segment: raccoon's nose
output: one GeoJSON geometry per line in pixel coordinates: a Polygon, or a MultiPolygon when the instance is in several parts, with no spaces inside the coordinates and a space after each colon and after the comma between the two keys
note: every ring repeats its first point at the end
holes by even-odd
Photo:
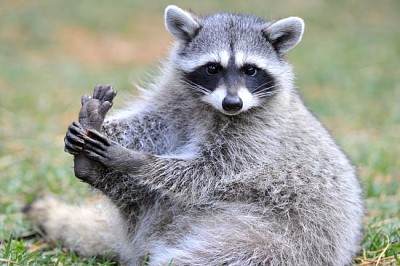
{"type": "Polygon", "coordinates": [[[239,96],[227,96],[223,99],[222,106],[225,111],[231,112],[234,111],[240,111],[243,106],[243,102],[239,96]]]}

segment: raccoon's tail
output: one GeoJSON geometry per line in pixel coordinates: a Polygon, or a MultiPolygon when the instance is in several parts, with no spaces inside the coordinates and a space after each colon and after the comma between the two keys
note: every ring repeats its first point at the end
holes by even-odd
{"type": "Polygon", "coordinates": [[[23,210],[33,225],[50,240],[61,240],[63,244],[83,256],[101,256],[118,259],[118,251],[121,244],[127,236],[123,222],[117,209],[110,203],[104,199],[100,199],[93,202],[86,202],[79,206],[69,205],[53,196],[44,196],[37,199],[25,207],[23,210]]]}

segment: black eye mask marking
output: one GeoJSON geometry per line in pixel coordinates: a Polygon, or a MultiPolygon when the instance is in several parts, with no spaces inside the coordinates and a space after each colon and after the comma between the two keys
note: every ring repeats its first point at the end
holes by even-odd
{"type": "Polygon", "coordinates": [[[267,96],[267,93],[272,92],[275,90],[276,84],[274,79],[272,75],[266,71],[257,67],[249,65],[245,65],[242,69],[242,71],[244,74],[245,84],[247,88],[250,92],[254,94],[258,94],[258,96],[267,96]]]}
{"type": "Polygon", "coordinates": [[[223,76],[222,74],[223,70],[222,66],[216,63],[208,63],[208,64],[201,66],[197,68],[194,71],[187,73],[184,74],[186,81],[193,85],[195,85],[200,86],[210,92],[216,89],[216,88],[220,82],[223,76]]]}
{"type": "Polygon", "coordinates": [[[228,88],[232,88],[244,85],[251,93],[255,94],[259,97],[269,96],[275,89],[275,81],[272,75],[266,71],[253,65],[244,65],[241,69],[237,69],[236,66],[230,65],[225,70],[219,63],[209,63],[199,67],[192,71],[184,74],[185,82],[193,89],[202,93],[208,93],[214,91],[223,81],[228,88]]]}

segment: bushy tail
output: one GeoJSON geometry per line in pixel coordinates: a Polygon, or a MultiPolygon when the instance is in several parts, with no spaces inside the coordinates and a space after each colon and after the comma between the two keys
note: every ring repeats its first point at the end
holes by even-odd
{"type": "Polygon", "coordinates": [[[122,220],[116,208],[104,199],[88,202],[79,206],[69,205],[59,199],[52,196],[45,196],[35,200],[23,209],[29,220],[51,240],[60,240],[68,247],[72,249],[82,256],[103,256],[113,258],[118,258],[117,251],[119,246],[124,242],[123,238],[127,237],[122,220]]]}

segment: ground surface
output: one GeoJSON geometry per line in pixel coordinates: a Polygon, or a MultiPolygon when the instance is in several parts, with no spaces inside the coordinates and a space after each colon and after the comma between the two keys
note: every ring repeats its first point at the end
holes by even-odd
{"type": "Polygon", "coordinates": [[[79,99],[82,94],[90,92],[96,83],[114,84],[119,92],[115,106],[122,106],[127,95],[134,94],[133,84],[147,78],[147,73],[153,73],[158,60],[166,53],[171,41],[163,26],[162,16],[164,7],[171,2],[204,13],[220,10],[226,10],[256,14],[273,19],[297,14],[306,20],[306,31],[303,41],[288,57],[296,69],[300,91],[311,109],[324,123],[357,166],[366,197],[365,237],[362,251],[354,262],[364,265],[396,265],[400,260],[400,62],[400,1],[394,1],[292,1],[287,2],[256,0],[251,2],[206,0],[193,3],[136,0],[71,2],[66,0],[54,1],[9,1],[0,2],[0,240],[0,264],[18,265],[71,264],[94,265],[109,265],[113,262],[94,258],[82,259],[62,248],[60,244],[50,245],[37,238],[26,240],[11,240],[12,236],[22,235],[33,231],[19,211],[25,203],[47,191],[57,194],[71,202],[80,202],[88,188],[73,177],[72,158],[63,152],[63,138],[67,127],[76,117],[80,105],[79,99]]]}

